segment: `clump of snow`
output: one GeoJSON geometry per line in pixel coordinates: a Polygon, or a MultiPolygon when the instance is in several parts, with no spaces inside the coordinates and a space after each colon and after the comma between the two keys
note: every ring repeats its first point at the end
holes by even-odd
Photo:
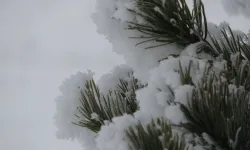
{"type": "Polygon", "coordinates": [[[98,121],[99,121],[99,117],[96,113],[92,113],[91,115],[91,119],[98,121]]]}
{"type": "Polygon", "coordinates": [[[135,16],[130,12],[127,10],[130,9],[130,10],[134,8],[134,1],[132,0],[118,0],[116,3],[116,12],[115,10],[112,16],[114,18],[121,21],[121,22],[132,21],[133,21],[135,16]]]}
{"type": "Polygon", "coordinates": [[[188,102],[188,99],[191,100],[193,91],[194,89],[194,87],[190,85],[182,85],[184,86],[180,86],[176,89],[175,89],[174,93],[175,91],[175,102],[180,102],[182,104],[187,106],[188,102]]]}
{"type": "Polygon", "coordinates": [[[165,106],[168,105],[169,102],[174,99],[172,94],[169,93],[171,92],[162,91],[158,91],[160,92],[156,93],[156,103],[161,106],[165,106]]]}
{"type": "Polygon", "coordinates": [[[128,66],[124,64],[125,65],[121,65],[117,66],[110,71],[112,72],[107,73],[100,77],[100,78],[98,82],[98,86],[101,92],[105,95],[111,90],[113,91],[117,89],[118,84],[120,83],[120,79],[127,80],[127,81],[131,81],[133,76],[132,73],[132,69],[128,66]]]}
{"type": "Polygon", "coordinates": [[[147,87],[144,88],[136,92],[137,99],[139,102],[140,109],[139,111],[143,112],[143,113],[151,115],[155,117],[162,117],[164,114],[164,107],[168,105],[168,102],[172,100],[171,94],[171,90],[175,89],[176,88],[181,84],[180,81],[180,77],[177,71],[172,70],[179,65],[171,65],[176,63],[173,62],[179,63],[178,62],[178,60],[174,58],[175,59],[170,58],[161,62],[159,66],[151,69],[150,71],[150,75],[149,79],[147,83],[147,87]],[[166,61],[170,63],[165,63],[166,61]]]}
{"type": "Polygon", "coordinates": [[[197,53],[196,50],[197,52],[197,47],[200,43],[201,42],[196,42],[198,43],[191,44],[188,46],[182,51],[181,55],[185,55],[193,57],[197,57],[197,53]]]}
{"type": "MultiPolygon", "coordinates": [[[[127,20],[121,17],[127,18],[125,13],[125,16],[119,15],[119,19],[112,17],[115,13],[121,9],[126,8],[125,4],[130,3],[133,7],[134,0],[105,0],[107,1],[101,0],[97,0],[96,11],[92,17],[97,26],[97,31],[102,35],[106,36],[107,40],[111,43],[113,47],[112,46],[113,51],[119,54],[123,55],[126,62],[134,71],[135,69],[134,75],[138,78],[145,84],[149,78],[149,74],[148,70],[158,65],[158,60],[165,58],[171,54],[178,54],[181,52],[181,48],[174,44],[172,44],[165,46],[157,47],[153,49],[145,50],[148,46],[156,45],[155,41],[145,43],[145,44],[134,46],[138,43],[142,41],[142,39],[133,39],[128,37],[139,37],[143,34],[134,30],[127,30],[128,23],[120,20],[127,20]]],[[[133,13],[134,16],[132,21],[136,23],[144,21],[133,13]],[[139,18],[139,20],[135,19],[139,18]]],[[[128,10],[127,13],[131,13],[128,10]]]]}
{"type": "Polygon", "coordinates": [[[78,114],[77,108],[80,104],[81,90],[85,89],[85,84],[87,80],[91,80],[93,77],[94,73],[93,73],[89,71],[85,73],[79,72],[64,80],[62,84],[59,89],[60,89],[61,94],[60,96],[56,98],[56,107],[55,124],[58,130],[57,131],[57,136],[58,138],[67,139],[76,139],[85,144],[83,145],[87,148],[95,149],[95,145],[94,138],[95,134],[91,131],[89,129],[80,127],[72,124],[72,122],[78,121],[74,115],[74,114],[78,114]]]}
{"type": "Polygon", "coordinates": [[[179,104],[175,105],[172,105],[168,107],[166,107],[165,112],[165,116],[172,124],[176,125],[180,125],[182,123],[187,123],[187,120],[183,112],[181,111],[180,106],[179,104]]]}
{"type": "MultiPolygon", "coordinates": [[[[160,117],[164,116],[163,111],[164,113],[164,104],[157,102],[157,93],[160,92],[155,86],[153,86],[149,85],[148,87],[138,90],[136,93],[137,100],[139,101],[140,110],[138,111],[141,112],[143,114],[148,115],[152,115],[154,117],[160,117]]],[[[167,98],[166,99],[167,101],[167,98]]]]}
{"type": "Polygon", "coordinates": [[[237,59],[239,58],[240,54],[238,51],[237,53],[233,54],[230,55],[230,58],[233,66],[237,65],[236,64],[237,59]]]}
{"type": "Polygon", "coordinates": [[[150,115],[154,117],[160,117],[164,116],[171,120],[175,123],[185,122],[186,121],[178,105],[173,105],[173,102],[179,102],[183,104],[187,104],[187,98],[192,96],[192,91],[195,87],[188,85],[182,85],[180,80],[179,67],[179,61],[184,69],[188,67],[190,61],[192,60],[191,69],[191,75],[194,82],[198,84],[204,73],[205,68],[207,64],[202,60],[197,59],[193,57],[187,56],[182,56],[177,58],[171,57],[167,59],[160,62],[159,66],[154,68],[150,70],[150,77],[148,81],[147,87],[144,88],[136,92],[137,100],[138,98],[140,108],[139,112],[150,115]],[[171,111],[175,111],[172,114],[171,111]],[[165,116],[164,114],[165,111],[165,116]]]}
{"type": "Polygon", "coordinates": [[[227,62],[224,60],[220,61],[217,61],[213,63],[213,68],[212,69],[216,76],[217,75],[218,76],[225,67],[227,62]]]}
{"type": "Polygon", "coordinates": [[[166,78],[165,79],[165,84],[169,85],[170,87],[174,89],[178,87],[181,83],[180,78],[180,74],[174,71],[166,71],[168,72],[164,72],[166,73],[164,74],[166,78]]]}
{"type": "Polygon", "coordinates": [[[129,149],[128,145],[128,141],[126,139],[126,133],[125,131],[129,126],[138,124],[138,120],[133,117],[130,115],[124,115],[122,116],[113,118],[112,121],[113,122],[108,125],[106,125],[102,126],[101,130],[98,134],[97,138],[96,139],[97,146],[99,150],[127,150],[129,149]]]}

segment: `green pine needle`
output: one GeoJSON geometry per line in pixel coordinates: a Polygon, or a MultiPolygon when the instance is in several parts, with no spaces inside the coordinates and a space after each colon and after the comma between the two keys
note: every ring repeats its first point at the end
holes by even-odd
{"type": "MultiPolygon", "coordinates": [[[[243,58],[249,61],[250,59],[250,46],[247,44],[246,43],[241,36],[237,35],[235,35],[230,27],[228,26],[227,28],[223,28],[221,31],[221,32],[223,36],[221,39],[217,39],[216,37],[209,35],[211,40],[210,48],[214,49],[215,53],[217,53],[217,55],[222,54],[223,58],[229,62],[230,63],[231,63],[231,59],[230,58],[231,54],[240,53],[243,58]]],[[[245,38],[247,38],[246,35],[245,38]]]]}
{"type": "Polygon", "coordinates": [[[236,56],[235,64],[231,65],[228,64],[226,70],[222,71],[222,74],[224,74],[224,78],[226,79],[228,83],[236,85],[237,88],[241,87],[241,86],[245,88],[245,90],[250,91],[250,66],[249,61],[243,60],[243,56],[242,58],[241,55],[237,55],[239,56],[236,56]]]}
{"type": "Polygon", "coordinates": [[[205,12],[203,3],[201,2],[199,6],[196,5],[196,0],[194,0],[194,7],[192,11],[189,9],[185,0],[136,0],[136,10],[132,11],[137,15],[141,16],[145,22],[145,24],[139,24],[134,22],[130,22],[129,29],[138,31],[143,34],[139,37],[133,37],[138,38],[144,39],[140,44],[151,41],[154,41],[160,43],[147,48],[152,48],[169,44],[176,43],[184,47],[190,44],[198,42],[206,39],[207,35],[207,24],[205,12]]]}
{"type": "Polygon", "coordinates": [[[142,87],[141,85],[137,85],[138,83],[137,79],[133,78],[130,84],[129,82],[128,82],[124,80],[120,80],[120,84],[118,86],[116,91],[111,91],[105,96],[100,93],[99,89],[96,85],[94,81],[94,80],[87,81],[85,85],[85,90],[81,92],[81,96],[80,101],[81,105],[76,107],[79,113],[80,114],[75,114],[79,121],[77,122],[72,123],[74,124],[83,127],[85,127],[89,129],[94,132],[98,132],[105,121],[112,121],[112,118],[117,116],[121,116],[126,113],[127,114],[132,114],[139,109],[139,107],[136,99],[135,92],[137,89],[142,87]],[[131,92],[128,96],[127,92],[131,92]],[[128,86],[131,85],[131,87],[128,86]]]}
{"type": "Polygon", "coordinates": [[[189,62],[189,64],[188,68],[185,68],[185,72],[183,69],[181,65],[181,63],[179,60],[179,65],[180,71],[179,71],[181,79],[181,82],[183,85],[186,84],[194,85],[192,80],[191,73],[191,69],[192,61],[189,62]]]}
{"type": "Polygon", "coordinates": [[[146,86],[141,84],[140,84],[138,80],[139,79],[137,79],[133,76],[133,72],[129,72],[128,75],[129,78],[131,78],[131,80],[132,81],[128,82],[122,79],[119,79],[120,83],[117,87],[117,90],[123,97],[128,102],[127,104],[133,112],[137,111],[139,108],[139,104],[138,106],[136,99],[135,101],[136,97],[136,93],[135,95],[136,90],[140,89],[146,86]]]}
{"type": "Polygon", "coordinates": [[[229,84],[216,79],[214,75],[209,75],[193,93],[192,99],[188,100],[188,106],[181,105],[181,108],[187,118],[189,119],[190,123],[182,124],[192,132],[200,134],[204,132],[211,136],[220,146],[228,150],[249,150],[250,134],[250,112],[249,101],[250,99],[248,91],[229,91],[229,84]]]}
{"type": "Polygon", "coordinates": [[[127,133],[127,137],[129,141],[130,150],[184,150],[186,149],[186,145],[184,139],[181,137],[172,133],[171,125],[168,122],[168,121],[162,118],[153,120],[145,127],[140,123],[138,125],[129,127],[126,132],[127,133]]]}

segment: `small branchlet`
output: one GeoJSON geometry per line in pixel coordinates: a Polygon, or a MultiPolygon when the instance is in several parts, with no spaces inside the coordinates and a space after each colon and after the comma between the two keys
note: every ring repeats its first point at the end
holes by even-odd
{"type": "Polygon", "coordinates": [[[244,87],[245,90],[250,91],[250,65],[248,61],[242,59],[244,58],[239,55],[238,54],[235,58],[234,62],[231,63],[233,64],[227,64],[227,65],[226,69],[221,72],[221,76],[225,79],[226,79],[229,84],[232,84],[236,86],[237,88],[244,87]]]}
{"type": "Polygon", "coordinates": [[[152,120],[145,128],[140,122],[138,125],[132,126],[129,127],[126,132],[129,143],[130,150],[180,150],[184,150],[186,149],[186,145],[184,139],[178,135],[174,135],[172,132],[171,126],[168,121],[162,118],[158,118],[154,120],[152,120]]]}
{"type": "Polygon", "coordinates": [[[135,94],[135,92],[137,89],[142,87],[142,85],[137,85],[137,79],[133,78],[130,84],[128,81],[126,81],[121,79],[116,91],[111,91],[106,95],[105,96],[100,93],[99,89],[96,85],[94,81],[94,80],[87,81],[85,85],[85,89],[81,91],[80,106],[77,106],[78,114],[75,114],[79,121],[78,122],[74,122],[73,124],[87,128],[94,132],[98,132],[103,124],[107,121],[112,121],[112,118],[117,116],[121,116],[124,114],[132,114],[139,109],[135,94]],[[130,95],[126,94],[126,93],[130,92],[130,95]],[[131,87],[128,86],[131,85],[131,87]]]}
{"type": "Polygon", "coordinates": [[[130,108],[133,112],[137,111],[139,109],[139,105],[137,104],[136,97],[136,90],[140,89],[146,86],[147,85],[143,85],[139,83],[138,79],[137,79],[133,76],[133,72],[129,72],[128,75],[128,76],[130,79],[130,81],[126,81],[123,79],[119,79],[120,83],[117,87],[117,90],[121,95],[128,103],[127,103],[130,108]]]}
{"type": "Polygon", "coordinates": [[[179,70],[181,71],[179,71],[181,79],[181,82],[183,85],[186,84],[194,85],[192,79],[191,75],[191,71],[192,61],[189,62],[188,68],[185,68],[185,70],[183,70],[180,60],[179,62],[179,70]]]}
{"type": "Polygon", "coordinates": [[[250,95],[248,91],[240,89],[229,89],[230,85],[226,82],[216,78],[215,75],[209,75],[194,91],[192,97],[188,102],[188,106],[181,105],[181,108],[187,118],[189,119],[190,123],[184,124],[183,125],[192,132],[197,133],[200,135],[204,132],[211,136],[220,146],[229,150],[235,150],[235,147],[239,147],[242,150],[247,150],[249,147],[250,132],[249,128],[250,124],[249,114],[250,112],[249,105],[250,95]],[[233,140],[233,144],[231,144],[233,140]]]}
{"type": "Polygon", "coordinates": [[[146,49],[155,47],[162,46],[173,43],[177,43],[179,45],[184,47],[190,44],[205,40],[207,36],[207,24],[205,12],[203,3],[201,2],[197,6],[196,0],[194,0],[194,7],[192,11],[189,8],[185,0],[136,0],[136,9],[131,11],[143,18],[145,23],[141,24],[133,22],[131,21],[128,29],[140,31],[142,35],[139,37],[131,37],[134,38],[139,38],[144,40],[136,45],[141,44],[147,42],[153,41],[159,44],[157,44],[146,48],[146,49]]]}
{"type": "MultiPolygon", "coordinates": [[[[222,54],[223,58],[230,63],[231,63],[231,59],[230,58],[231,54],[234,54],[239,53],[242,58],[249,61],[250,59],[250,46],[244,41],[243,37],[234,34],[233,30],[228,26],[222,29],[221,32],[223,36],[221,39],[217,39],[217,38],[209,34],[211,40],[210,45],[218,55],[221,54],[222,54]]],[[[247,38],[246,35],[245,38],[247,38]]]]}

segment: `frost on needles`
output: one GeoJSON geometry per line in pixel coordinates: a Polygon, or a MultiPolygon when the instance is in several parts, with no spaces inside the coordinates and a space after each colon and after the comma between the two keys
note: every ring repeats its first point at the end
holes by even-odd
{"type": "Polygon", "coordinates": [[[94,81],[92,72],[78,73],[65,80],[60,89],[62,94],[56,99],[57,109],[55,117],[55,122],[58,129],[57,134],[59,138],[76,139],[83,144],[84,148],[94,150],[250,150],[250,44],[247,36],[242,32],[231,29],[228,23],[224,22],[218,25],[207,22],[204,4],[199,0],[194,0],[192,8],[188,7],[186,0],[97,0],[96,11],[92,17],[97,26],[98,32],[106,37],[113,47],[113,51],[124,56],[127,64],[115,67],[110,73],[103,75],[98,82],[94,81]]]}

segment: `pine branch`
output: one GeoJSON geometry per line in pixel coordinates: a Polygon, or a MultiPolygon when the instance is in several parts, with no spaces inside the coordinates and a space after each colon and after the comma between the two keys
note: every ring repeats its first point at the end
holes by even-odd
{"type": "MultiPolygon", "coordinates": [[[[135,38],[142,39],[144,40],[136,45],[139,45],[148,42],[154,42],[157,44],[147,47],[146,49],[167,45],[172,43],[176,43],[181,46],[185,47],[190,44],[202,41],[205,43],[199,47],[200,51],[203,51],[210,54],[215,57],[216,57],[222,54],[224,59],[230,62],[230,54],[240,52],[244,58],[250,60],[250,47],[239,35],[235,36],[232,30],[229,26],[221,30],[223,36],[221,39],[217,39],[208,33],[207,26],[206,16],[203,3],[201,1],[199,5],[195,2],[199,0],[193,0],[194,6],[192,12],[188,7],[185,0],[171,0],[167,1],[163,0],[137,0],[136,5],[136,10],[129,10],[144,19],[145,23],[141,24],[133,22],[129,22],[130,24],[128,29],[136,30],[142,33],[140,37],[132,37],[135,38]],[[207,35],[211,36],[210,37],[211,41],[207,41],[207,35]]],[[[247,36],[243,37],[247,39],[247,36]]]]}
{"type": "Polygon", "coordinates": [[[196,0],[194,0],[194,7],[192,11],[188,8],[185,0],[136,0],[136,10],[131,11],[140,16],[144,19],[145,23],[141,24],[133,22],[130,22],[129,29],[138,31],[142,33],[142,36],[136,38],[147,39],[139,44],[151,41],[155,41],[157,43],[161,43],[150,47],[155,47],[172,43],[176,43],[184,47],[190,44],[205,40],[207,36],[207,25],[205,12],[203,3],[201,1],[199,5],[197,5],[196,0]]]}
{"type": "MultiPolygon", "coordinates": [[[[218,142],[219,146],[215,143],[216,147],[223,147],[229,150],[245,150],[249,149],[250,141],[250,118],[249,120],[250,109],[249,105],[250,99],[249,95],[250,89],[249,87],[250,77],[249,73],[250,69],[249,62],[246,60],[238,53],[234,61],[230,60],[232,62],[227,64],[226,68],[220,73],[220,77],[216,77],[213,73],[212,75],[210,69],[214,66],[212,62],[209,67],[205,69],[202,81],[199,87],[194,91],[192,99],[188,101],[188,106],[181,105],[182,110],[191,123],[183,124],[187,128],[192,132],[197,133],[200,135],[204,132],[208,134],[214,138],[214,140],[218,142]],[[235,86],[239,91],[233,91],[229,89],[229,85],[235,86]],[[223,79],[223,82],[218,79],[223,79]]],[[[180,63],[180,75],[182,84],[192,84],[192,79],[190,75],[190,69],[183,70],[180,63]]]]}
{"type": "MultiPolygon", "coordinates": [[[[246,43],[242,37],[238,35],[235,35],[230,27],[228,26],[227,28],[223,28],[221,31],[221,32],[223,36],[221,39],[215,39],[217,38],[209,34],[211,41],[210,46],[210,48],[215,50],[218,55],[221,54],[222,54],[223,58],[229,62],[230,63],[231,63],[231,59],[230,58],[231,54],[241,53],[240,54],[243,59],[250,61],[250,46],[247,44],[246,43]]],[[[246,35],[245,38],[247,38],[246,35]]]]}
{"type": "Polygon", "coordinates": [[[233,64],[228,64],[226,69],[221,73],[225,79],[226,79],[229,84],[232,84],[236,86],[237,88],[244,87],[245,90],[250,91],[250,66],[249,61],[243,60],[243,56],[242,58],[240,54],[239,53],[236,57],[235,55],[235,62],[234,60],[233,64]]]}
{"type": "Polygon", "coordinates": [[[137,81],[134,77],[130,84],[132,86],[132,90],[128,86],[129,84],[130,83],[124,80],[120,80],[120,84],[118,86],[118,90],[114,91],[110,91],[108,95],[105,96],[100,93],[99,89],[96,85],[94,81],[94,80],[87,81],[85,85],[85,90],[81,92],[81,97],[80,101],[81,105],[76,107],[79,113],[74,115],[80,120],[77,122],[72,123],[74,124],[82,127],[86,127],[94,132],[98,132],[103,124],[107,121],[112,121],[112,118],[116,116],[121,116],[126,113],[127,114],[132,114],[139,109],[135,95],[135,91],[143,86],[137,85],[137,81]],[[128,93],[126,92],[131,92],[130,95],[125,95],[128,93]]]}
{"type": "Polygon", "coordinates": [[[200,135],[204,132],[211,136],[220,146],[228,150],[245,150],[249,149],[250,135],[250,121],[249,117],[250,111],[249,102],[250,98],[249,96],[249,92],[244,90],[230,91],[228,83],[216,79],[215,75],[209,75],[209,77],[204,80],[196,90],[194,90],[192,98],[188,102],[188,106],[181,105],[181,108],[187,118],[189,119],[190,123],[183,125],[192,132],[197,133],[200,135]]]}
{"type": "Polygon", "coordinates": [[[146,86],[141,84],[140,84],[138,80],[139,79],[137,79],[133,76],[133,72],[129,72],[128,75],[129,78],[131,78],[131,82],[130,80],[129,82],[122,79],[119,79],[120,83],[117,87],[118,92],[122,95],[122,96],[128,103],[128,107],[130,107],[130,109],[134,112],[138,110],[139,109],[139,105],[137,103],[135,91],[136,93],[136,89],[137,90],[142,88],[146,86]]]}
{"type": "Polygon", "coordinates": [[[171,127],[171,126],[166,119],[165,121],[162,117],[161,119],[157,118],[159,119],[153,120],[144,128],[142,124],[140,122],[138,125],[129,127],[126,132],[127,133],[127,137],[129,141],[130,150],[181,150],[185,150],[186,148],[185,142],[183,138],[178,136],[179,135],[173,135],[171,127]]]}

